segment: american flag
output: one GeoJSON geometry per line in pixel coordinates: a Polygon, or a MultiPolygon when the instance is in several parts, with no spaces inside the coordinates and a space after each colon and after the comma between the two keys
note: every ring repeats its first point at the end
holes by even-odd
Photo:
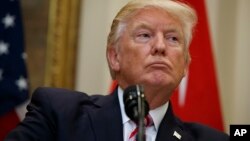
{"type": "Polygon", "coordinates": [[[1,141],[9,131],[16,126],[21,119],[18,116],[16,108],[23,103],[28,100],[28,93],[29,93],[28,89],[27,72],[25,64],[26,55],[24,51],[24,40],[23,33],[21,12],[19,2],[18,0],[1,0],[0,5],[0,139],[1,141]]]}

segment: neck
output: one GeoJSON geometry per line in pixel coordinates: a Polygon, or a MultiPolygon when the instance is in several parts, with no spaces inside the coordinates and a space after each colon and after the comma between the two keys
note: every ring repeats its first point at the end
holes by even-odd
{"type": "Polygon", "coordinates": [[[164,88],[165,89],[161,89],[146,87],[144,88],[145,92],[145,96],[149,104],[151,110],[161,106],[167,102],[167,100],[168,102],[172,93],[172,91],[168,91],[164,88]]]}

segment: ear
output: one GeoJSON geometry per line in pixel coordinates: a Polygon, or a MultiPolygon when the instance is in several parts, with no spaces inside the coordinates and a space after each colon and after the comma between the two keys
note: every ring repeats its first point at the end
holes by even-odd
{"type": "Polygon", "coordinates": [[[109,67],[114,71],[118,71],[120,70],[120,66],[119,62],[118,53],[117,49],[114,47],[108,47],[106,55],[107,55],[108,63],[109,63],[109,67]]]}

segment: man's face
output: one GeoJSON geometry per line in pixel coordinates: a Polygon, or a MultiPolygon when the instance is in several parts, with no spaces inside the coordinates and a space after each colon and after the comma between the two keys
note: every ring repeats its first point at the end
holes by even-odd
{"type": "Polygon", "coordinates": [[[148,8],[146,9],[140,10],[133,16],[128,20],[126,28],[123,32],[119,41],[117,45],[118,49],[114,58],[115,66],[110,65],[117,73],[116,77],[121,87],[125,88],[129,85],[136,84],[141,84],[145,86],[152,86],[156,88],[169,88],[171,91],[176,88],[185,74],[186,70],[188,66],[185,59],[183,30],[179,21],[172,17],[167,13],[159,9],[153,8],[148,8]]]}

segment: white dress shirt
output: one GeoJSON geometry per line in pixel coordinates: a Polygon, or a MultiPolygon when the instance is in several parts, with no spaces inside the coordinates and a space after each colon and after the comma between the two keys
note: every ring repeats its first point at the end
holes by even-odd
{"type": "MultiPolygon", "coordinates": [[[[152,118],[154,125],[154,126],[147,127],[145,130],[146,140],[147,141],[155,141],[157,133],[158,130],[161,122],[168,108],[168,104],[169,104],[168,102],[163,105],[155,109],[149,111],[149,113],[152,118]]],[[[132,131],[136,128],[136,124],[126,115],[124,107],[123,96],[123,91],[119,86],[118,89],[118,95],[120,106],[122,116],[123,128],[123,136],[124,141],[129,141],[129,137],[132,131]]]]}

